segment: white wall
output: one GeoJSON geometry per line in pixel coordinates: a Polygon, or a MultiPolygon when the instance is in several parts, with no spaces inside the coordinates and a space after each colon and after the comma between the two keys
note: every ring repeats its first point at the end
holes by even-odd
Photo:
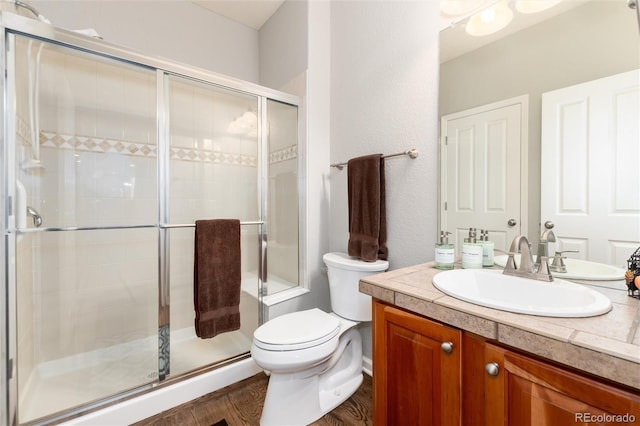
{"type": "Polygon", "coordinates": [[[176,0],[152,1],[90,1],[56,0],[35,0],[30,3],[55,26],[71,30],[93,28],[107,41],[150,55],[163,57],[254,83],[258,83],[258,34],[256,30],[237,23],[190,2],[176,0]]]}
{"type": "Polygon", "coordinates": [[[308,69],[308,3],[304,1],[286,1],[266,23],[259,29],[259,84],[279,90],[293,78],[308,69]]]}
{"type": "Polygon", "coordinates": [[[285,3],[260,30],[260,51],[261,61],[260,84],[300,96],[302,100],[301,117],[307,117],[302,120],[302,136],[308,142],[303,145],[307,151],[301,154],[306,166],[306,175],[303,180],[306,185],[305,198],[307,246],[301,257],[307,268],[309,293],[269,307],[269,319],[293,311],[317,307],[330,312],[328,282],[322,256],[329,251],[329,183],[330,146],[329,142],[330,94],[328,89],[330,84],[330,3],[322,1],[300,2],[294,1],[285,3]],[[288,43],[292,39],[305,39],[306,43],[288,43]]]}
{"type": "MultiPolygon", "coordinates": [[[[391,270],[433,259],[437,214],[437,152],[438,2],[425,2],[363,1],[359,2],[335,2],[331,4],[331,162],[341,162],[357,156],[379,152],[385,154],[401,152],[411,148],[419,148],[420,156],[415,160],[403,157],[386,160],[386,188],[389,259],[391,270]]],[[[346,250],[348,235],[346,172],[333,169],[331,173],[331,250],[346,250]]]]}
{"type": "MultiPolygon", "coordinates": [[[[416,147],[422,153],[416,161],[405,157],[388,160],[386,164],[389,261],[392,269],[432,260],[436,235],[437,201],[437,96],[438,53],[437,3],[433,2],[347,1],[325,2],[310,1],[308,5],[308,84],[305,105],[308,110],[307,196],[309,241],[308,256],[311,297],[303,297],[271,309],[272,316],[313,305],[326,309],[327,299],[326,281],[321,260],[322,254],[328,251],[345,251],[348,239],[346,172],[328,167],[331,163],[374,152],[393,153],[416,147]]],[[[261,60],[285,61],[296,66],[289,50],[261,40],[261,60]]],[[[284,40],[283,34],[290,34],[294,25],[288,26],[285,19],[277,19],[280,35],[270,34],[270,40],[284,40]]],[[[263,75],[261,66],[261,83],[274,87],[278,77],[263,75]]],[[[271,21],[261,30],[261,37],[271,21]]],[[[296,19],[293,14],[287,14],[289,19],[296,19]]],[[[365,342],[365,353],[370,352],[365,342]]]]}
{"type": "MultiPolygon", "coordinates": [[[[390,269],[395,269],[432,260],[436,238],[437,210],[437,165],[438,2],[425,2],[361,1],[361,2],[331,2],[331,116],[331,162],[341,162],[357,156],[379,152],[385,154],[400,152],[416,147],[420,152],[419,158],[412,160],[407,157],[389,159],[385,162],[388,241],[390,269]]],[[[331,238],[330,251],[346,251],[348,239],[348,217],[346,179],[346,170],[331,169],[328,181],[331,188],[329,229],[331,238]]],[[[367,324],[361,326],[364,356],[371,358],[371,327],[367,324]]]]}

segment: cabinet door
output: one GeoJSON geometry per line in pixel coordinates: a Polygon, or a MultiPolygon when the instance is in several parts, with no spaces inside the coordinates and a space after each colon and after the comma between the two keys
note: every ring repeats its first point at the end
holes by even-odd
{"type": "Polygon", "coordinates": [[[464,349],[462,356],[463,422],[463,426],[507,426],[505,413],[504,398],[504,374],[495,374],[493,367],[498,367],[498,373],[504,362],[504,349],[496,346],[487,344],[485,338],[464,332],[462,338],[462,345],[464,349]],[[487,369],[487,365],[493,364],[491,368],[487,369]],[[488,374],[487,370],[494,374],[488,374]]]}
{"type": "Polygon", "coordinates": [[[496,404],[504,407],[505,424],[551,426],[575,424],[607,424],[622,423],[640,419],[640,395],[617,388],[538,360],[489,344],[488,346],[495,356],[501,378],[494,383],[503,383],[502,392],[495,391],[486,393],[486,401],[488,408],[496,404]]]}
{"type": "Polygon", "coordinates": [[[461,417],[461,331],[387,305],[374,301],[374,357],[373,361],[374,377],[374,419],[376,425],[460,425],[461,417]]]}

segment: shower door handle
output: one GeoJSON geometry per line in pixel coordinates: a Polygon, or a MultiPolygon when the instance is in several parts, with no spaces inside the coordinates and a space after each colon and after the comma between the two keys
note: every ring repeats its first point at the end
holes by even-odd
{"type": "Polygon", "coordinates": [[[39,227],[42,225],[43,221],[41,216],[33,207],[29,206],[26,207],[27,215],[32,217],[33,219],[33,223],[35,227],[39,227]]]}

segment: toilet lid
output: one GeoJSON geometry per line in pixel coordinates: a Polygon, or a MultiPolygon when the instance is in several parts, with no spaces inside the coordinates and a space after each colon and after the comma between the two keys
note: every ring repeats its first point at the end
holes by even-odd
{"type": "Polygon", "coordinates": [[[280,351],[304,349],[324,343],[337,335],[340,329],[340,319],[315,308],[310,310],[296,312],[280,316],[263,324],[254,333],[254,344],[264,349],[280,351]]]}
{"type": "Polygon", "coordinates": [[[367,262],[358,258],[352,257],[345,253],[337,252],[333,252],[331,253],[327,253],[323,256],[323,260],[327,266],[332,266],[336,268],[353,271],[368,272],[383,272],[387,270],[389,266],[389,262],[384,260],[377,260],[373,262],[367,262]]]}

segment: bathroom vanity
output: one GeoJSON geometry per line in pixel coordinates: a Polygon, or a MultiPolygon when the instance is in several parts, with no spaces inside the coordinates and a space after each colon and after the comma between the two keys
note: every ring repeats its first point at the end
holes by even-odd
{"type": "Polygon", "coordinates": [[[599,420],[602,424],[640,421],[640,334],[637,330],[640,319],[640,300],[628,296],[624,282],[606,282],[588,286],[605,294],[613,302],[613,309],[606,314],[587,318],[565,318],[534,316],[501,311],[465,302],[446,295],[432,285],[433,276],[439,272],[431,262],[363,278],[360,282],[360,291],[373,297],[373,331],[374,417],[376,424],[465,425],[493,425],[524,424],[549,425],[593,423],[599,420]]]}

